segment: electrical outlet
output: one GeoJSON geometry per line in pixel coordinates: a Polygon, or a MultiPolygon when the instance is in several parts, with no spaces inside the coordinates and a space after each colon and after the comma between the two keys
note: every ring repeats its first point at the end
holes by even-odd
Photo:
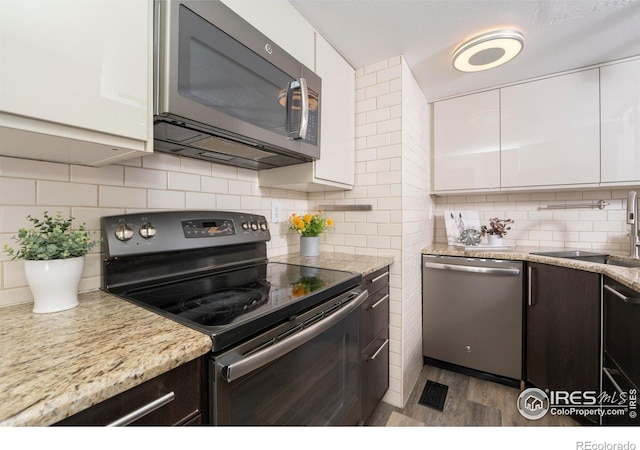
{"type": "Polygon", "coordinates": [[[281,222],[281,202],[279,201],[272,201],[271,208],[272,206],[271,213],[271,222],[273,223],[277,223],[281,222]]]}

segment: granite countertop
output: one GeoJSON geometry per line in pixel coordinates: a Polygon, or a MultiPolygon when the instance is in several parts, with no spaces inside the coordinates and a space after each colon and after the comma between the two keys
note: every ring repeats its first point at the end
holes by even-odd
{"type": "MultiPolygon", "coordinates": [[[[4,395],[0,404],[0,426],[48,426],[129,389],[209,352],[212,344],[210,337],[157,314],[101,291],[80,294],[78,306],[70,310],[46,314],[33,314],[32,303],[0,308],[0,391],[4,395]]],[[[366,275],[392,263],[394,258],[323,252],[320,257],[301,257],[297,254],[273,258],[269,261],[356,272],[366,275]]]]}
{"type": "Polygon", "coordinates": [[[33,314],[32,303],[2,308],[0,313],[0,390],[2,397],[0,404],[0,426],[48,426],[209,352],[212,344],[210,337],[123,300],[101,291],[94,291],[79,295],[79,306],[65,311],[45,314],[33,314]]]}
{"type": "MultiPolygon", "coordinates": [[[[501,259],[526,261],[543,263],[604,274],[634,290],[640,292],[640,268],[624,267],[585,261],[574,259],[552,257],[532,254],[532,252],[570,250],[563,248],[537,247],[512,247],[502,250],[497,250],[486,248],[475,250],[460,248],[441,244],[426,247],[421,250],[423,254],[501,259]]],[[[622,260],[622,261],[631,259],[621,252],[614,252],[602,251],[613,259],[622,260]]],[[[586,250],[592,252],[597,252],[592,250],[586,250]]]]}
{"type": "Polygon", "coordinates": [[[391,264],[394,262],[394,257],[361,255],[329,252],[321,252],[320,256],[314,257],[302,257],[298,254],[284,255],[277,257],[269,258],[269,261],[329,269],[357,272],[365,276],[391,264]]]}

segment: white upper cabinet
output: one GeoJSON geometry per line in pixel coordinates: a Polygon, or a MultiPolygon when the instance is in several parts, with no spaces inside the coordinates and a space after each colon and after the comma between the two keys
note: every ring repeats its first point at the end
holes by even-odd
{"type": "Polygon", "coordinates": [[[601,171],[602,183],[615,183],[636,182],[640,181],[640,59],[605,66],[600,68],[601,88],[601,171]]]}
{"type": "Polygon", "coordinates": [[[434,193],[482,190],[496,190],[500,188],[500,98],[498,89],[441,101],[434,103],[434,178],[434,193]]]}
{"type": "Polygon", "coordinates": [[[501,88],[501,188],[582,185],[597,185],[600,180],[599,99],[599,69],[593,69],[501,88]]]}
{"type": "Polygon", "coordinates": [[[152,2],[129,0],[114,2],[110,0],[59,0],[33,3],[19,0],[3,0],[0,4],[0,135],[0,154],[4,155],[71,163],[98,165],[120,160],[152,149],[151,89],[152,85],[151,50],[152,2]]]}

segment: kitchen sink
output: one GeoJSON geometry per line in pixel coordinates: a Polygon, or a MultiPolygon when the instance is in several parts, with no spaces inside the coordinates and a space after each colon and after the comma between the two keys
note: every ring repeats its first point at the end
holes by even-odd
{"type": "Polygon", "coordinates": [[[627,258],[615,258],[608,254],[592,252],[580,250],[570,250],[566,251],[534,252],[530,254],[535,255],[546,256],[560,258],[573,259],[610,265],[615,266],[636,268],[640,268],[640,260],[638,260],[627,258]]]}
{"type": "Polygon", "coordinates": [[[537,252],[530,253],[533,255],[547,256],[551,257],[573,259],[591,262],[602,263],[606,263],[609,256],[609,254],[592,252],[580,250],[570,250],[566,251],[537,252]]]}
{"type": "Polygon", "coordinates": [[[605,262],[606,264],[616,266],[625,267],[636,268],[640,267],[640,260],[622,259],[615,259],[607,258],[605,262]]]}

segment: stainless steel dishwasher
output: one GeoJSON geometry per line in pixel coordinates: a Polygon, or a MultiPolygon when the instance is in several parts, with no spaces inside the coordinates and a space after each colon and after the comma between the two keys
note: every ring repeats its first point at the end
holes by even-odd
{"type": "Polygon", "coordinates": [[[515,384],[522,378],[523,320],[523,263],[519,261],[428,255],[423,255],[423,354],[427,363],[453,369],[470,369],[480,376],[495,377],[507,384],[515,384]]]}

